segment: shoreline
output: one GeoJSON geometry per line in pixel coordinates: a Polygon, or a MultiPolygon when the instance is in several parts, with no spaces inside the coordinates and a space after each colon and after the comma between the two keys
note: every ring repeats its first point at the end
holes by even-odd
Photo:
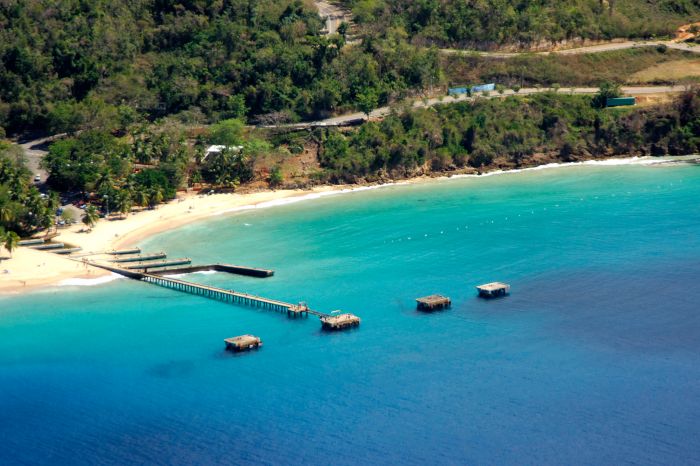
{"type": "MultiPolygon", "coordinates": [[[[82,253],[95,253],[127,247],[156,234],[209,218],[257,209],[280,206],[330,196],[397,186],[430,183],[455,179],[480,178],[534,171],[581,166],[604,166],[651,165],[698,161],[698,155],[672,157],[623,157],[575,162],[550,163],[515,169],[498,169],[478,174],[461,173],[414,177],[410,179],[360,185],[326,185],[304,190],[266,190],[257,192],[207,195],[189,194],[178,198],[153,210],[144,210],[131,214],[124,219],[113,218],[100,220],[90,233],[81,232],[83,225],[78,224],[62,231],[55,239],[65,243],[82,247],[82,253]]],[[[0,296],[14,295],[49,287],[99,285],[113,280],[118,277],[107,271],[88,266],[80,262],[45,251],[38,251],[27,248],[16,248],[12,258],[0,261],[0,296]]],[[[8,257],[5,250],[0,257],[8,257]]]]}

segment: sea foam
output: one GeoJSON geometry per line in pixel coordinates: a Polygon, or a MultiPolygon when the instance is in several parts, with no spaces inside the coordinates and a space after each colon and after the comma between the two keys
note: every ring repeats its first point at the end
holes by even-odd
{"type": "Polygon", "coordinates": [[[57,284],[62,287],[68,286],[94,286],[103,284],[111,282],[120,279],[125,278],[115,273],[111,273],[110,275],[93,278],[74,278],[63,280],[57,284]]]}

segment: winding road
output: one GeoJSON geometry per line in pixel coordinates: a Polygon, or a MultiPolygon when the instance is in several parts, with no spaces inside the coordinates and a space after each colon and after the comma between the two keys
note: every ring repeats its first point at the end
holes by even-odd
{"type": "Polygon", "coordinates": [[[553,51],[533,52],[488,52],[464,49],[439,49],[440,53],[457,55],[464,54],[468,55],[473,54],[480,56],[498,58],[513,58],[525,55],[574,55],[598,53],[638,48],[665,46],[667,48],[681,51],[700,54],[700,46],[694,46],[684,43],[676,42],[672,41],[631,41],[613,42],[589,46],[567,49],[553,51]]]}
{"type": "MultiPolygon", "coordinates": [[[[452,96],[444,96],[423,100],[415,100],[411,106],[415,108],[426,108],[444,104],[469,101],[487,98],[501,98],[518,95],[529,95],[553,91],[549,88],[523,88],[518,92],[508,89],[502,93],[492,92],[487,95],[481,95],[470,97],[466,95],[452,96]]],[[[307,122],[294,124],[261,126],[263,128],[271,128],[302,129],[320,127],[345,126],[359,123],[368,119],[364,113],[358,112],[312,122],[307,122]]],[[[637,96],[653,94],[670,94],[679,93],[687,90],[687,86],[676,85],[678,86],[629,86],[620,88],[624,95],[637,96]]],[[[600,89],[589,87],[564,87],[556,91],[562,94],[572,94],[585,95],[596,94],[600,89]]],[[[391,114],[393,106],[385,106],[376,109],[370,113],[369,119],[379,119],[391,114]]]]}

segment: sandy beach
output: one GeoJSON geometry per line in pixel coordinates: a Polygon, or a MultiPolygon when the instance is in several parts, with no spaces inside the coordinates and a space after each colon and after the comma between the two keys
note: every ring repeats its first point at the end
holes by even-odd
{"type": "Polygon", "coordinates": [[[101,219],[90,232],[86,232],[82,222],[60,231],[54,241],[81,247],[77,260],[45,251],[38,251],[25,247],[17,248],[10,259],[5,249],[0,249],[0,295],[21,293],[38,288],[77,283],[87,278],[92,283],[100,283],[97,279],[107,279],[112,273],[82,263],[78,257],[82,254],[99,253],[127,247],[135,244],[151,235],[214,216],[327,195],[378,188],[384,186],[430,182],[468,177],[483,177],[528,171],[587,165],[613,166],[631,164],[646,165],[668,163],[698,162],[698,155],[668,157],[633,157],[563,163],[547,163],[536,166],[511,170],[494,170],[480,175],[472,174],[455,174],[448,176],[425,176],[378,185],[328,185],[306,190],[282,190],[245,193],[202,195],[180,193],[176,199],[155,209],[137,211],[124,218],[117,216],[107,219],[101,219]]]}
{"type": "MultiPolygon", "coordinates": [[[[59,235],[53,241],[81,247],[82,251],[78,254],[95,253],[117,249],[132,245],[151,235],[209,217],[254,208],[264,204],[321,193],[339,192],[349,188],[340,186],[323,186],[309,190],[288,190],[266,191],[244,194],[180,195],[174,200],[155,209],[135,212],[124,218],[116,217],[100,220],[90,232],[85,232],[85,225],[80,223],[59,231],[59,235]]],[[[75,279],[93,279],[109,276],[110,272],[50,252],[33,250],[26,247],[18,247],[11,256],[4,249],[0,250],[0,294],[15,294],[38,288],[69,283],[75,279]]]]}

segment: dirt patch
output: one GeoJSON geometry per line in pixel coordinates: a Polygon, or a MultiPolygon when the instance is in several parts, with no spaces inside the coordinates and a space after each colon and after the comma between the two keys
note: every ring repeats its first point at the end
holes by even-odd
{"type": "Polygon", "coordinates": [[[660,93],[661,94],[648,94],[636,96],[636,105],[639,107],[650,107],[668,103],[673,102],[677,97],[677,95],[660,93]]]}
{"type": "Polygon", "coordinates": [[[687,24],[682,26],[678,28],[674,41],[679,42],[684,42],[694,38],[698,37],[698,32],[700,32],[700,21],[695,23],[687,24]]]}
{"type": "Polygon", "coordinates": [[[631,75],[627,82],[634,83],[655,83],[677,81],[685,78],[700,77],[700,59],[698,60],[677,60],[655,65],[642,70],[631,75]]]}
{"type": "Polygon", "coordinates": [[[289,187],[299,187],[308,185],[311,178],[321,170],[319,162],[318,145],[313,141],[308,141],[301,146],[295,144],[282,146],[280,150],[273,153],[267,154],[256,159],[254,170],[256,182],[260,184],[259,188],[267,185],[270,174],[274,167],[279,168],[283,179],[282,186],[289,187]]]}

